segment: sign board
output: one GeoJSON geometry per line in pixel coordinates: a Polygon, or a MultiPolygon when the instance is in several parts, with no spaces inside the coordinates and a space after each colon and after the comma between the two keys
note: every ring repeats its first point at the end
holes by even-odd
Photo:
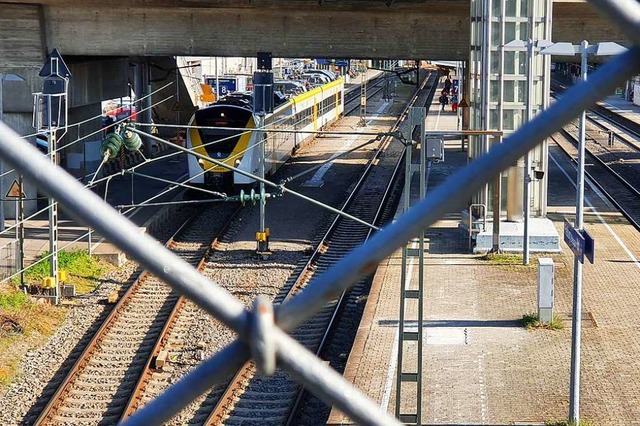
{"type": "Polygon", "coordinates": [[[577,230],[565,219],[564,228],[564,240],[570,248],[574,254],[580,261],[582,263],[584,262],[585,240],[581,233],[577,230]]]}
{"type": "Polygon", "coordinates": [[[585,229],[581,232],[584,238],[585,244],[585,253],[584,253],[586,257],[590,262],[592,265],[594,262],[594,252],[595,246],[594,248],[595,241],[585,229]]]}
{"type": "Polygon", "coordinates": [[[267,71],[271,71],[272,69],[272,53],[270,52],[257,52],[257,68],[258,70],[267,71]]]}
{"type": "Polygon", "coordinates": [[[468,108],[469,106],[468,102],[464,99],[466,98],[462,98],[459,103],[458,106],[460,108],[468,108]]]}
{"type": "Polygon", "coordinates": [[[22,191],[20,186],[17,180],[14,180],[5,197],[8,198],[14,198],[25,197],[25,195],[22,191]]]}
{"type": "Polygon", "coordinates": [[[57,49],[54,49],[48,57],[38,75],[41,77],[57,76],[62,78],[67,79],[72,76],[69,69],[57,49]]]}
{"type": "Polygon", "coordinates": [[[176,101],[172,108],[172,111],[177,112],[179,112],[183,110],[179,102],[176,101]]]}
{"type": "Polygon", "coordinates": [[[454,91],[458,91],[459,87],[459,80],[457,79],[453,79],[452,81],[452,85],[454,89],[454,91]]]}
{"type": "Polygon", "coordinates": [[[220,93],[218,97],[216,91],[216,78],[214,77],[212,78],[210,77],[206,79],[206,84],[210,85],[214,94],[216,94],[216,98],[221,97],[233,92],[237,91],[237,82],[236,78],[232,77],[223,77],[217,79],[217,84],[219,88],[220,93]]]}

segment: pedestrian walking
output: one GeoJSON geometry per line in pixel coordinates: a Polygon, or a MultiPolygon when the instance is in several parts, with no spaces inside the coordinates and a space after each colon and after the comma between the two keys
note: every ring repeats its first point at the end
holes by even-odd
{"type": "Polygon", "coordinates": [[[448,76],[447,77],[444,82],[444,89],[448,94],[450,91],[452,83],[448,76]]]}
{"type": "Polygon", "coordinates": [[[441,94],[440,98],[439,96],[439,101],[441,105],[441,111],[443,111],[445,110],[445,106],[449,103],[448,97],[444,91],[441,94]]]}
{"type": "Polygon", "coordinates": [[[458,104],[458,98],[457,93],[454,92],[451,98],[452,113],[453,112],[457,112],[458,104]]]}

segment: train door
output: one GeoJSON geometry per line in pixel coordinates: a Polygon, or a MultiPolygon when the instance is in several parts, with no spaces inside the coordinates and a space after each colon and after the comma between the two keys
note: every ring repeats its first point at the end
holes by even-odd
{"type": "Polygon", "coordinates": [[[318,129],[318,125],[317,121],[318,117],[318,105],[316,101],[314,99],[313,110],[313,127],[314,131],[317,131],[318,129]]]}

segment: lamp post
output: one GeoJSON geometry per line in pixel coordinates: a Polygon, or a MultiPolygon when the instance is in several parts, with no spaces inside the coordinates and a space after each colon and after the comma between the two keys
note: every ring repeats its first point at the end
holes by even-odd
{"type": "MultiPolygon", "coordinates": [[[[579,424],[580,361],[581,323],[582,263],[578,256],[574,256],[574,263],[573,304],[570,391],[569,421],[579,424]]],[[[570,56],[581,53],[581,81],[585,82],[587,78],[587,58],[589,53],[597,56],[616,55],[625,51],[624,47],[612,42],[605,42],[591,45],[586,41],[582,41],[580,45],[563,42],[556,43],[542,50],[540,54],[570,56]]],[[[578,166],[576,184],[576,208],[575,227],[578,232],[582,233],[583,229],[584,172],[585,138],[585,111],[581,112],[579,127],[578,156],[578,166]]]]}
{"type": "MultiPolygon", "coordinates": [[[[3,93],[4,81],[24,81],[24,79],[18,75],[10,73],[5,74],[0,72],[0,122],[4,122],[3,93]]],[[[4,176],[4,164],[0,161],[0,232],[4,232],[5,228],[4,198],[3,190],[4,176]]]]}

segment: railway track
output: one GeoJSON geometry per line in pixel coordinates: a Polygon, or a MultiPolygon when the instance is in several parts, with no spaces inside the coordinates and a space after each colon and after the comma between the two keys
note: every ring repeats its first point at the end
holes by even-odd
{"type": "MultiPolygon", "coordinates": [[[[302,397],[303,388],[280,369],[270,377],[257,376],[253,363],[249,362],[235,375],[226,387],[217,386],[211,391],[190,423],[208,425],[293,424],[297,405],[302,397]]],[[[404,150],[385,156],[384,148],[389,144],[383,140],[343,207],[345,211],[371,223],[378,223],[385,202],[392,193],[392,186],[398,176],[404,150]],[[379,182],[387,182],[384,191],[379,182]],[[378,175],[368,180],[372,173],[378,175]]],[[[306,264],[274,300],[274,304],[280,304],[304,289],[317,274],[321,274],[359,245],[365,242],[371,233],[371,229],[344,219],[336,217],[306,264]]],[[[346,297],[344,292],[341,297],[330,303],[310,321],[292,331],[292,336],[310,350],[319,354],[330,333],[346,297]]],[[[363,280],[352,290],[359,294],[363,293],[368,280],[363,280]]],[[[393,128],[399,126],[400,118],[393,128]]],[[[403,116],[411,105],[413,101],[406,108],[403,116]]]]}
{"type": "MultiPolygon", "coordinates": [[[[635,228],[640,230],[640,192],[640,175],[636,169],[628,166],[599,143],[596,138],[585,138],[585,173],[599,189],[620,211],[635,228]]],[[[554,134],[551,139],[576,163],[577,159],[577,129],[573,126],[567,126],[563,132],[554,134]]]]}
{"type": "MultiPolygon", "coordinates": [[[[198,317],[197,307],[190,302],[186,302],[176,321],[177,325],[161,340],[153,351],[154,355],[148,360],[145,372],[139,381],[132,398],[123,414],[123,418],[130,415],[151,399],[159,395],[170,383],[174,379],[180,376],[194,364],[185,353],[193,352],[193,339],[185,338],[191,324],[198,323],[202,328],[202,323],[210,320],[198,317]],[[162,350],[166,357],[170,357],[172,362],[167,362],[166,371],[162,371],[152,362],[162,350]]],[[[246,298],[248,294],[253,295],[261,291],[246,284],[252,280],[246,275],[241,283],[235,281],[229,274],[212,274],[209,268],[215,268],[221,270],[236,262],[242,263],[242,267],[252,268],[245,259],[240,259],[236,256],[224,255],[226,248],[215,256],[220,259],[210,259],[204,271],[205,275],[213,275],[213,279],[241,299],[248,303],[253,297],[246,298]]],[[[198,342],[200,348],[196,350],[202,358],[205,353],[205,347],[224,345],[224,338],[215,338],[216,342],[198,342]]],[[[270,294],[273,298],[279,291],[262,287],[262,294],[270,294]]],[[[380,90],[371,90],[367,93],[371,97],[380,90]]],[[[230,253],[239,252],[231,248],[230,253]]],[[[216,324],[211,324],[212,327],[217,328],[216,324]]],[[[195,329],[194,335],[199,334],[195,329]]]]}
{"type": "MultiPolygon", "coordinates": [[[[167,361],[166,347],[180,345],[175,336],[185,332],[193,322],[195,305],[188,303],[151,275],[143,273],[137,281],[131,285],[97,331],[43,410],[33,424],[113,424],[130,414],[158,392],[147,392],[164,373],[159,366],[167,361]]],[[[198,230],[203,228],[214,229],[220,224],[219,209],[211,209],[219,213],[212,213],[213,219],[204,214],[193,220],[189,226],[183,226],[174,236],[167,245],[195,267],[202,268],[210,250],[214,244],[198,230]]]]}
{"type": "MultiPolygon", "coordinates": [[[[154,349],[172,323],[180,298],[171,288],[152,275],[145,271],[124,293],[59,386],[48,403],[33,424],[37,425],[56,424],[80,425],[85,424],[115,424],[120,418],[141,374],[152,357],[154,349]]],[[[234,215],[233,210],[228,208],[204,211],[183,225],[165,245],[186,261],[199,267],[217,238],[212,237],[223,231],[225,226],[234,215]]]]}
{"type": "MultiPolygon", "coordinates": [[[[151,353],[146,362],[144,370],[131,393],[131,396],[119,420],[124,420],[147,402],[160,394],[172,377],[171,366],[165,368],[170,371],[164,372],[164,364],[169,364],[168,357],[179,356],[180,351],[175,349],[181,348],[191,325],[197,321],[197,306],[181,298],[176,304],[171,315],[172,320],[167,322],[151,353]],[[155,360],[162,359],[160,364],[155,360]]],[[[373,96],[382,89],[368,91],[368,97],[373,96]]],[[[203,357],[204,351],[200,350],[200,356],[203,357]]],[[[375,87],[375,80],[371,87],[375,87]]],[[[199,268],[203,266],[201,261],[199,268]]]]}

